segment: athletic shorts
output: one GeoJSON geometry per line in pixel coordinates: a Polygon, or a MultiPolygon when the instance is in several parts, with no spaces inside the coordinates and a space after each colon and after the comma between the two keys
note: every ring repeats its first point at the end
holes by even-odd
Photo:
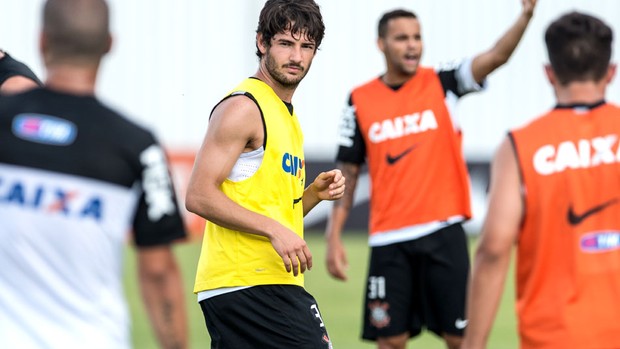
{"type": "Polygon", "coordinates": [[[315,300],[303,287],[291,285],[261,285],[223,294],[203,300],[200,304],[211,339],[211,348],[224,349],[281,348],[292,349],[332,349],[332,345],[315,300]]]}
{"type": "Polygon", "coordinates": [[[414,240],[371,248],[371,254],[364,308],[364,317],[362,339],[375,340],[379,337],[390,337],[409,332],[411,338],[417,335],[425,328],[439,335],[446,334],[461,336],[466,325],[465,312],[466,293],[470,263],[466,235],[460,223],[446,227],[429,235],[414,240]]]}

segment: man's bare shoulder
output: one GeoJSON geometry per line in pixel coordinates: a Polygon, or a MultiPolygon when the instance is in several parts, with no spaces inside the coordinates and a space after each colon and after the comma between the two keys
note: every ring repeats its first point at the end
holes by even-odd
{"type": "Polygon", "coordinates": [[[256,103],[248,96],[244,94],[238,94],[236,95],[232,95],[219,103],[213,110],[212,118],[220,117],[225,115],[228,118],[234,118],[241,117],[242,119],[255,114],[260,116],[260,111],[256,103]]]}
{"type": "Polygon", "coordinates": [[[231,96],[219,103],[215,108],[211,116],[209,129],[212,129],[218,133],[246,140],[248,149],[254,149],[262,145],[264,140],[263,123],[260,110],[258,106],[252,99],[245,95],[241,94],[231,96]]]}
{"type": "Polygon", "coordinates": [[[5,81],[0,88],[0,93],[7,94],[14,94],[27,91],[27,90],[39,87],[37,83],[31,79],[23,76],[13,76],[5,81]]]}

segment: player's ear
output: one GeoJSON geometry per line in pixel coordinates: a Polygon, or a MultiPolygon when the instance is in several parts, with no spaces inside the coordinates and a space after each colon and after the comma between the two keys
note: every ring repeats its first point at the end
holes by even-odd
{"type": "Polygon", "coordinates": [[[377,39],[377,46],[381,52],[385,52],[385,40],[383,38],[379,37],[377,39]]]}
{"type": "Polygon", "coordinates": [[[42,59],[44,64],[47,64],[51,58],[52,53],[48,51],[50,51],[49,42],[47,34],[43,31],[41,31],[39,37],[39,52],[40,56],[42,59]]]}
{"type": "Polygon", "coordinates": [[[41,30],[39,37],[39,51],[42,56],[44,56],[47,46],[47,41],[46,34],[42,31],[41,30]]]}
{"type": "Polygon", "coordinates": [[[545,74],[547,78],[547,79],[551,85],[555,85],[557,81],[554,71],[550,64],[545,64],[544,66],[545,74]]]}
{"type": "Polygon", "coordinates": [[[113,38],[111,34],[108,34],[106,47],[104,53],[109,53],[112,47],[113,42],[113,38]]]}
{"type": "Polygon", "coordinates": [[[257,33],[256,36],[256,45],[259,51],[264,55],[267,51],[267,45],[264,41],[264,38],[262,33],[257,33]]]}
{"type": "Polygon", "coordinates": [[[617,65],[613,63],[610,63],[608,69],[606,79],[606,83],[609,84],[614,79],[617,69],[617,65]]]}

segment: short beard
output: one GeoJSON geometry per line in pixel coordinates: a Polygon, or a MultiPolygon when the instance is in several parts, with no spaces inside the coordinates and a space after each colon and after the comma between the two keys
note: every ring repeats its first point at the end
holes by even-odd
{"type": "Polygon", "coordinates": [[[265,64],[267,71],[272,77],[273,79],[284,87],[289,88],[296,88],[305,76],[308,70],[300,66],[298,66],[302,71],[301,75],[295,78],[289,78],[278,70],[278,66],[276,62],[273,58],[269,53],[269,50],[265,54],[265,64]]]}

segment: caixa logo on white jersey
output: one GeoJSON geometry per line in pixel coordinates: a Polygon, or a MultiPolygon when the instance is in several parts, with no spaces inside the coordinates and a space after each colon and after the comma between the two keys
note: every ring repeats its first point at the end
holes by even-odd
{"type": "Polygon", "coordinates": [[[534,170],[542,175],[549,175],[571,169],[587,168],[607,164],[615,163],[620,161],[620,150],[618,142],[618,136],[614,134],[598,137],[591,139],[582,139],[575,142],[571,141],[566,141],[556,145],[545,145],[539,148],[535,153],[533,159],[534,170]]]}
{"type": "Polygon", "coordinates": [[[73,143],[77,134],[77,128],[75,124],[70,121],[47,115],[39,114],[19,114],[13,118],[12,131],[15,136],[28,141],[52,145],[65,146],[73,143]]]}
{"type": "Polygon", "coordinates": [[[70,218],[78,218],[93,219],[100,222],[102,216],[104,202],[102,198],[96,195],[86,196],[76,190],[72,190],[55,186],[34,185],[23,182],[19,179],[9,180],[0,177],[0,203],[19,206],[25,209],[39,210],[49,214],[56,214],[63,215],[70,218]]]}
{"type": "Polygon", "coordinates": [[[438,124],[433,111],[429,109],[421,112],[412,113],[408,115],[400,116],[394,118],[372,123],[369,128],[368,133],[368,139],[373,143],[379,143],[387,140],[400,138],[412,134],[424,132],[438,128],[438,124]]]}

